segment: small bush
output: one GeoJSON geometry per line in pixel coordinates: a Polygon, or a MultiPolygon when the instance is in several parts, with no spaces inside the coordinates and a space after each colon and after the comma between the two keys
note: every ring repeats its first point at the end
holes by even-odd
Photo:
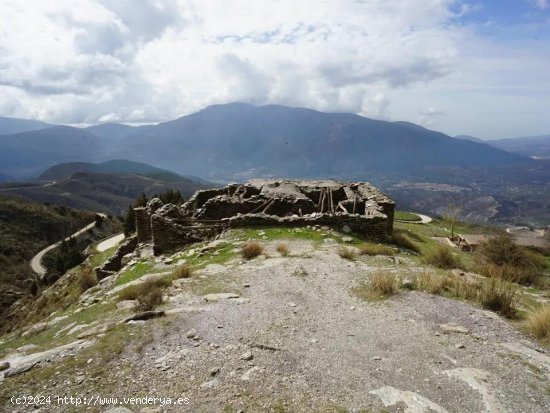
{"type": "Polygon", "coordinates": [[[280,256],[287,257],[289,254],[289,249],[287,245],[283,243],[281,243],[277,245],[276,250],[282,255],[280,256]]]}
{"type": "Polygon", "coordinates": [[[354,249],[346,247],[341,247],[340,249],[339,247],[338,254],[339,254],[341,258],[349,260],[355,260],[356,256],[356,253],[354,249]]]}
{"type": "Polygon", "coordinates": [[[394,230],[392,237],[392,242],[399,247],[404,248],[417,253],[420,254],[421,252],[420,248],[415,244],[407,234],[399,231],[394,230]]]}
{"type": "Polygon", "coordinates": [[[91,268],[85,268],[80,272],[79,277],[79,284],[81,292],[84,292],[98,284],[98,281],[96,277],[91,268]]]}
{"type": "Polygon", "coordinates": [[[546,340],[550,340],[550,305],[547,304],[539,307],[533,311],[529,313],[525,322],[525,325],[528,331],[532,333],[536,338],[546,340]]]}
{"type": "Polygon", "coordinates": [[[456,257],[453,254],[451,247],[444,245],[438,245],[436,248],[425,256],[424,260],[426,264],[432,265],[438,268],[446,269],[461,268],[462,264],[460,260],[456,257]]]}
{"type": "Polygon", "coordinates": [[[514,289],[510,283],[497,278],[493,278],[487,280],[482,286],[478,296],[479,301],[482,306],[487,309],[498,312],[503,316],[511,318],[516,316],[517,312],[517,307],[519,299],[516,289],[514,289]]]}
{"type": "Polygon", "coordinates": [[[394,256],[396,252],[393,248],[381,244],[365,243],[360,246],[360,254],[363,255],[373,256],[380,255],[390,256],[394,256]]]}
{"type": "Polygon", "coordinates": [[[163,302],[163,294],[162,289],[157,286],[155,286],[144,294],[137,297],[138,309],[142,311],[147,311],[152,310],[163,302]]]}
{"type": "Polygon", "coordinates": [[[510,282],[514,282],[522,284],[539,284],[545,265],[545,258],[540,254],[523,247],[519,246],[508,236],[502,235],[490,239],[480,244],[475,256],[475,267],[476,271],[483,275],[493,278],[499,278],[510,282]]]}
{"type": "Polygon", "coordinates": [[[192,268],[186,264],[183,264],[179,266],[172,272],[172,279],[190,278],[192,276],[193,272],[192,268]]]}
{"type": "Polygon", "coordinates": [[[242,257],[248,260],[252,259],[258,256],[263,253],[264,249],[262,245],[258,242],[252,241],[254,242],[249,242],[245,244],[242,248],[241,253],[242,257]]]}

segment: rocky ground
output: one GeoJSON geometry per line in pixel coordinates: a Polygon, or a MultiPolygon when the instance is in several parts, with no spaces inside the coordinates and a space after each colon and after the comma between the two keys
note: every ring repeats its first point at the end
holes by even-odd
{"type": "MultiPolygon", "coordinates": [[[[414,291],[402,292],[386,300],[364,301],[357,297],[353,289],[382,268],[408,278],[423,270],[411,257],[400,253],[397,259],[386,257],[363,257],[351,262],[337,254],[342,237],[329,231],[324,241],[297,238],[285,240],[291,255],[283,257],[275,250],[279,241],[265,238],[266,253],[247,262],[236,254],[245,239],[228,235],[226,242],[189,250],[169,258],[153,259],[146,248],[141,250],[141,259],[155,263],[153,277],[161,277],[184,260],[191,262],[197,255],[211,258],[191,278],[175,280],[167,290],[163,317],[123,323],[132,313],[132,303],[123,302],[114,307],[116,276],[88,292],[74,311],[81,314],[100,306],[95,319],[73,321],[74,314],[55,315],[41,334],[50,332],[51,340],[18,350],[8,346],[3,359],[11,364],[1,385],[3,411],[10,412],[188,412],[543,412],[550,411],[550,357],[535,343],[529,340],[504,318],[466,303],[414,291]],[[52,403],[34,407],[10,404],[11,395],[78,396],[104,405],[80,406],[52,403]],[[180,405],[137,405],[128,403],[117,407],[95,396],[110,397],[140,397],[186,398],[180,405]],[[230,253],[218,249],[222,245],[231,245],[230,253]]],[[[16,347],[11,336],[2,341],[16,347]]]]}

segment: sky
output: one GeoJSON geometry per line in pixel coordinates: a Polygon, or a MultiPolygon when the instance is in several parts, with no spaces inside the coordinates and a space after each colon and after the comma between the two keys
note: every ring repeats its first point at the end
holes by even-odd
{"type": "Polygon", "coordinates": [[[209,105],[239,101],[258,105],[279,104],[335,112],[351,112],[376,119],[410,121],[452,135],[464,134],[489,139],[550,134],[550,0],[138,0],[1,0],[0,13],[0,115],[76,125],[111,122],[134,123],[158,123],[197,111],[209,105]]]}

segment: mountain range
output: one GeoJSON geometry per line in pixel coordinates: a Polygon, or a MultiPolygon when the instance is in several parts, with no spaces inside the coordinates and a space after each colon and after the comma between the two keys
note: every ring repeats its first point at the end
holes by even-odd
{"type": "MultiPolygon", "coordinates": [[[[125,159],[154,165],[187,176],[198,176],[214,182],[243,181],[253,177],[274,177],[333,178],[370,181],[386,190],[405,208],[438,214],[443,205],[456,202],[471,206],[465,215],[481,221],[507,221],[543,224],[550,223],[550,160],[536,159],[545,157],[549,137],[486,141],[470,136],[453,137],[407,122],[391,122],[371,119],[348,113],[324,113],[308,109],[269,105],[260,107],[242,103],[210,106],[196,113],[155,125],[131,126],[113,123],[80,128],[46,125],[37,131],[35,122],[29,121],[28,130],[24,130],[24,120],[18,123],[19,133],[6,134],[0,127],[0,175],[6,179],[36,177],[45,180],[55,180],[56,175],[67,169],[76,176],[63,175],[66,179],[89,190],[99,188],[97,174],[109,175],[110,183],[120,171],[107,169],[111,159],[125,159]],[[46,169],[60,163],[65,165],[57,166],[45,173],[46,169]]],[[[138,179],[155,179],[141,171],[138,179]]],[[[165,171],[158,180],[165,184],[168,176],[165,171]]],[[[139,182],[146,188],[150,188],[147,182],[139,182]]]]}
{"type": "Polygon", "coordinates": [[[6,135],[6,129],[0,128],[0,173],[10,176],[32,176],[55,164],[65,162],[98,162],[119,158],[150,163],[181,173],[202,176],[209,179],[228,180],[261,175],[300,176],[340,176],[352,173],[393,172],[411,172],[434,166],[457,167],[487,167],[530,162],[524,155],[513,154],[481,142],[459,139],[406,122],[390,122],[371,119],[348,113],[324,113],[306,109],[272,105],[260,107],[239,103],[212,106],[193,114],[160,124],[135,127],[118,124],[103,124],[82,129],[65,126],[50,126],[45,123],[39,131],[35,122],[30,120],[26,131],[20,119],[18,133],[6,135]]]}

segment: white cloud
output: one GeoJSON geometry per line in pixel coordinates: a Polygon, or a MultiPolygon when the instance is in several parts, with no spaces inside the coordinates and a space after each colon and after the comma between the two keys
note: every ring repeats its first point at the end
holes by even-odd
{"type": "MultiPolygon", "coordinates": [[[[55,0],[3,0],[0,4],[0,115],[34,118],[63,123],[126,122],[152,122],[171,119],[215,103],[242,101],[259,104],[274,103],[332,111],[350,111],[373,117],[417,121],[422,109],[431,106],[444,108],[447,116],[438,118],[438,127],[452,121],[452,94],[443,95],[458,84],[463,88],[465,79],[480,84],[495,82],[502,77],[498,72],[483,72],[483,77],[475,77],[464,53],[466,44],[482,44],[477,33],[460,22],[461,16],[479,11],[478,3],[455,0],[281,0],[277,1],[263,0],[140,0],[77,0],[65,3],[55,0]],[[439,85],[440,91],[431,90],[431,85],[439,85]]],[[[519,73],[521,66],[514,57],[504,83],[519,73]]]]}
{"type": "Polygon", "coordinates": [[[219,0],[206,2],[189,0],[131,2],[82,0],[66,6],[56,0],[33,1],[9,0],[0,4],[0,16],[10,16],[0,34],[2,49],[0,56],[0,108],[3,114],[77,123],[113,119],[142,121],[167,119],[199,109],[210,103],[244,101],[261,104],[270,102],[303,106],[326,110],[362,111],[373,116],[383,116],[391,104],[385,95],[386,89],[406,87],[446,75],[451,69],[456,53],[452,36],[444,24],[453,15],[449,10],[450,0],[428,0],[420,3],[412,0],[330,1],[320,2],[219,0]]]}
{"type": "Polygon", "coordinates": [[[543,10],[547,9],[550,5],[550,4],[549,0],[529,0],[529,1],[533,6],[542,10],[543,10]]]}

